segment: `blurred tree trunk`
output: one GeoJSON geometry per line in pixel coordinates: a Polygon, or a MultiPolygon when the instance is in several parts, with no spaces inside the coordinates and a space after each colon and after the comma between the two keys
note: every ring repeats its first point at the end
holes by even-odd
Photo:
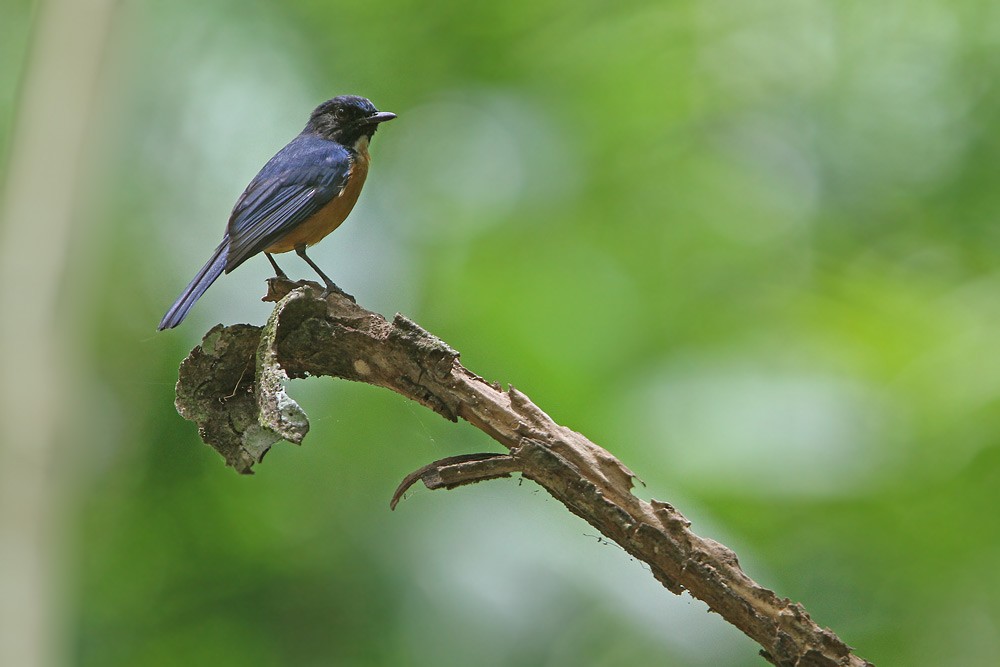
{"type": "Polygon", "coordinates": [[[65,551],[65,461],[61,453],[72,428],[68,421],[79,376],[75,370],[77,356],[61,303],[72,229],[79,207],[80,178],[86,164],[84,150],[90,137],[90,122],[115,3],[111,0],[49,0],[38,7],[23,76],[6,174],[0,223],[0,347],[3,351],[4,378],[0,385],[0,592],[0,666],[37,667],[66,662],[61,606],[66,601],[62,555],[65,551]]]}

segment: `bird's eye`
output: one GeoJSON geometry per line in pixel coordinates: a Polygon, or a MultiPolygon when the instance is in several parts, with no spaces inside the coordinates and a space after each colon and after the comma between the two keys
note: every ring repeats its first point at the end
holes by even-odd
{"type": "Polygon", "coordinates": [[[338,107],[334,113],[335,118],[338,120],[343,121],[347,119],[349,114],[346,108],[338,107]]]}

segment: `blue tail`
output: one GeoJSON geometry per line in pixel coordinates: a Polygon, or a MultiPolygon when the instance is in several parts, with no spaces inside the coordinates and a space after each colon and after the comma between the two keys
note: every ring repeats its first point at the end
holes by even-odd
{"type": "Polygon", "coordinates": [[[229,240],[227,236],[216,249],[213,255],[209,260],[200,270],[165,314],[158,326],[158,331],[178,326],[185,318],[195,303],[202,295],[223,272],[225,268],[228,252],[229,240]]]}

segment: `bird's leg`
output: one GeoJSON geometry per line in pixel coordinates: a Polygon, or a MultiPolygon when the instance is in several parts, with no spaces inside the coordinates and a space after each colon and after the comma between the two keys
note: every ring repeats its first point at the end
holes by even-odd
{"type": "Polygon", "coordinates": [[[272,266],[275,271],[276,277],[281,279],[288,280],[288,277],[282,269],[278,265],[270,253],[265,252],[264,254],[272,266]]]}
{"type": "Polygon", "coordinates": [[[305,251],[306,247],[304,243],[295,247],[295,251],[323,280],[326,286],[324,291],[321,296],[324,298],[332,292],[335,292],[344,296],[354,302],[356,302],[353,296],[349,295],[341,289],[307,256],[305,251]]]}

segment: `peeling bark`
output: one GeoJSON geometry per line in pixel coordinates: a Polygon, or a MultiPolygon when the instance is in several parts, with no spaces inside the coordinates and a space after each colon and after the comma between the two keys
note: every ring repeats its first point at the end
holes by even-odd
{"type": "Polygon", "coordinates": [[[507,454],[473,454],[436,461],[407,476],[390,501],[393,508],[410,485],[420,480],[429,488],[450,488],[519,473],[546,489],[550,494],[636,558],[648,564],[655,578],[677,595],[686,590],[759,644],[763,658],[780,667],[870,667],[831,631],[815,624],[803,607],[757,584],[741,570],[736,554],[719,542],[694,535],[686,518],[668,503],[641,500],[631,493],[634,474],[615,457],[580,434],[556,423],[525,395],[512,387],[505,391],[461,366],[458,352],[398,313],[391,322],[336,293],[322,300],[318,286],[272,279],[267,300],[279,302],[264,328],[241,325],[213,328],[183,363],[177,388],[177,407],[182,415],[198,423],[201,436],[241,473],[248,473],[274,443],[282,439],[299,444],[309,429],[304,412],[285,394],[284,381],[292,377],[333,376],[385,387],[425,406],[452,421],[465,419],[504,446],[507,454]]]}

